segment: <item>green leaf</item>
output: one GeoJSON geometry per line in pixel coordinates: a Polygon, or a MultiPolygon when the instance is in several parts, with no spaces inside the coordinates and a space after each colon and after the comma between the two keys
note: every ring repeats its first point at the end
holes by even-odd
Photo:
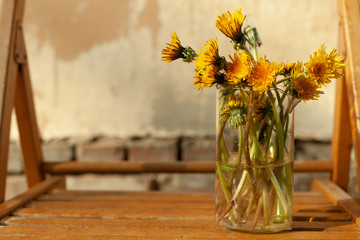
{"type": "Polygon", "coordinates": [[[236,169],[228,165],[224,164],[223,164],[219,166],[221,167],[219,168],[223,171],[224,171],[228,173],[236,170],[236,169]]]}

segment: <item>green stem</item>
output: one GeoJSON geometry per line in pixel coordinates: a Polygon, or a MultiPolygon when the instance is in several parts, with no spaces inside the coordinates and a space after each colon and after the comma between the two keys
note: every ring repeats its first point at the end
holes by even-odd
{"type": "Polygon", "coordinates": [[[286,77],[282,79],[275,82],[274,84],[276,84],[276,85],[291,79],[291,76],[287,76],[289,77],[286,77]]]}
{"type": "Polygon", "coordinates": [[[252,191],[250,197],[247,208],[245,212],[244,220],[247,221],[247,219],[250,214],[253,207],[254,201],[254,194],[252,191]]]}
{"type": "MultiPolygon", "coordinates": [[[[222,158],[222,153],[225,152],[225,155],[229,154],[227,153],[226,152],[226,146],[223,142],[223,133],[227,120],[226,118],[225,118],[222,123],[218,133],[217,140],[217,161],[220,162],[221,162],[222,158]],[[222,149],[223,151],[221,151],[222,149]]],[[[225,159],[225,163],[226,161],[228,159],[225,159]]]]}
{"type": "Polygon", "coordinates": [[[249,176],[249,180],[252,185],[253,189],[253,191],[256,191],[255,186],[254,176],[252,170],[251,172],[251,168],[252,164],[249,150],[249,146],[248,142],[250,126],[251,122],[252,114],[251,107],[253,95],[251,91],[250,98],[248,104],[247,115],[247,119],[244,131],[244,139],[243,143],[244,147],[244,152],[246,163],[249,168],[249,172],[248,170],[249,176]]]}
{"type": "Polygon", "coordinates": [[[253,148],[255,160],[256,163],[259,164],[262,162],[266,161],[265,160],[261,150],[260,144],[258,140],[258,137],[255,130],[252,123],[251,125],[250,123],[250,133],[252,137],[253,143],[253,148]]]}
{"type": "Polygon", "coordinates": [[[263,196],[261,196],[258,200],[258,202],[254,217],[252,225],[252,228],[255,229],[260,216],[262,206],[263,206],[262,202],[263,200],[263,196]]]}
{"type": "Polygon", "coordinates": [[[231,199],[231,197],[227,187],[227,185],[223,176],[222,171],[220,167],[220,165],[218,161],[216,163],[217,168],[217,172],[222,189],[227,203],[229,203],[231,199]]]}
{"type": "Polygon", "coordinates": [[[247,115],[247,119],[244,131],[244,150],[246,162],[249,167],[252,165],[249,150],[248,138],[249,136],[250,124],[252,116],[251,111],[252,96],[252,92],[248,103],[247,115]]]}
{"type": "Polygon", "coordinates": [[[258,55],[257,46],[256,45],[258,44],[254,43],[253,47],[254,55],[253,57],[255,61],[258,61],[258,55]]]}
{"type": "Polygon", "coordinates": [[[253,60],[255,60],[253,55],[249,49],[245,46],[243,47],[245,51],[252,59],[253,60]]]}
{"type": "Polygon", "coordinates": [[[221,153],[221,158],[225,164],[226,163],[227,163],[229,157],[229,153],[227,148],[223,137],[222,136],[220,145],[221,153]]]}
{"type": "Polygon", "coordinates": [[[223,133],[226,123],[228,119],[226,118],[222,119],[221,117],[221,113],[224,108],[226,103],[226,100],[223,96],[219,107],[218,126],[220,127],[217,138],[217,160],[220,161],[223,159],[224,162],[227,162],[227,157],[228,159],[229,155],[225,142],[223,138],[223,133]]]}
{"type": "MultiPolygon", "coordinates": [[[[243,127],[239,126],[238,131],[239,136],[237,137],[239,137],[238,150],[237,167],[240,165],[241,165],[242,156],[243,140],[242,132],[242,128],[243,127]]],[[[235,171],[233,171],[229,182],[232,182],[235,177],[236,177],[237,171],[236,169],[235,171]]]]}
{"type": "Polygon", "coordinates": [[[269,192],[266,181],[264,179],[263,183],[263,187],[262,194],[263,200],[264,218],[264,226],[265,228],[269,228],[270,211],[269,202],[269,192]]]}
{"type": "Polygon", "coordinates": [[[283,118],[284,108],[282,104],[280,94],[276,85],[275,86],[274,90],[277,98],[278,104],[279,110],[280,108],[280,112],[279,114],[281,120],[283,118]]]}
{"type": "Polygon", "coordinates": [[[281,98],[279,102],[280,106],[282,104],[285,98],[288,94],[288,93],[290,90],[292,86],[290,85],[292,84],[289,84],[286,89],[285,89],[281,98]]]}
{"type": "Polygon", "coordinates": [[[238,165],[241,164],[242,154],[243,143],[242,128],[240,125],[238,128],[239,141],[238,146],[238,161],[237,159],[238,165]]]}
{"type": "Polygon", "coordinates": [[[238,197],[239,195],[242,191],[244,184],[245,184],[248,173],[248,171],[246,170],[244,170],[239,183],[235,193],[233,196],[232,201],[235,201],[238,197]]]}
{"type": "Polygon", "coordinates": [[[284,160],[284,142],[283,131],[281,121],[279,117],[278,113],[274,104],[275,100],[273,95],[271,91],[268,91],[268,96],[269,94],[270,101],[273,111],[273,113],[275,121],[276,131],[278,146],[278,160],[281,164],[284,160]]]}
{"type": "MultiPolygon", "coordinates": [[[[284,195],[286,190],[285,181],[285,175],[284,168],[281,168],[280,172],[279,170],[278,180],[280,189],[284,195]]],[[[279,200],[277,203],[277,215],[280,217],[288,215],[286,214],[285,213],[285,207],[282,203],[280,199],[279,200]]],[[[285,194],[284,197],[285,201],[286,199],[285,194]]]]}
{"type": "Polygon", "coordinates": [[[292,180],[293,174],[293,161],[290,161],[292,162],[286,164],[285,167],[286,178],[285,179],[286,184],[287,198],[288,204],[290,207],[293,206],[293,194],[292,196],[293,190],[293,178],[292,180]]]}
{"type": "Polygon", "coordinates": [[[279,201],[282,206],[284,210],[284,214],[287,219],[289,215],[289,208],[285,198],[284,193],[283,193],[279,183],[278,182],[271,168],[266,168],[266,171],[268,175],[276,193],[278,197],[279,201]]]}
{"type": "Polygon", "coordinates": [[[268,152],[270,147],[270,142],[274,125],[274,123],[272,120],[271,123],[267,130],[267,134],[264,146],[265,153],[264,154],[265,159],[267,159],[268,152]]]}
{"type": "MultiPolygon", "coordinates": [[[[241,192],[243,192],[243,193],[240,197],[240,198],[244,198],[250,191],[252,188],[252,187],[248,185],[248,189],[247,187],[245,191],[242,191],[248,179],[247,177],[248,173],[247,169],[246,171],[245,169],[244,172],[239,183],[234,195],[233,195],[232,199],[228,202],[223,212],[218,216],[218,220],[220,220],[237,204],[237,200],[241,192]]],[[[233,217],[235,214],[233,211],[232,213],[233,217]]]]}
{"type": "MultiPolygon", "coordinates": [[[[268,92],[268,93],[273,110],[276,128],[277,146],[278,154],[277,163],[283,163],[284,161],[284,148],[285,144],[284,139],[284,134],[282,126],[282,122],[280,119],[275,106],[274,104],[275,100],[273,95],[271,91],[268,92]]],[[[278,182],[274,174],[271,169],[268,170],[271,170],[270,176],[276,192],[279,198],[277,211],[278,211],[278,215],[285,215],[286,219],[288,216],[288,206],[285,199],[284,195],[286,186],[285,185],[285,179],[283,175],[283,171],[281,171],[280,176],[280,185],[278,182]]]]}
{"type": "Polygon", "coordinates": [[[292,98],[288,104],[287,108],[285,112],[286,115],[289,115],[295,107],[295,106],[301,101],[295,98],[292,98]]]}

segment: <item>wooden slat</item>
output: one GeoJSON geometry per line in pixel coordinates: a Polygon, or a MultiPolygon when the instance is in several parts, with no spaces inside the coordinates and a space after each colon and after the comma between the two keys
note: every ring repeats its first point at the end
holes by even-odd
{"type": "MultiPolygon", "coordinates": [[[[147,162],[142,162],[63,162],[53,163],[55,162],[48,163],[44,162],[42,168],[44,172],[52,174],[71,174],[94,173],[129,173],[133,174],[142,173],[214,173],[215,169],[215,162],[211,161],[173,162],[147,162]]],[[[333,163],[329,160],[311,160],[307,161],[294,161],[294,172],[332,172],[333,163]]]]}
{"type": "Polygon", "coordinates": [[[348,100],[350,111],[350,117],[352,137],[357,167],[357,178],[359,190],[360,190],[360,70],[359,72],[360,66],[360,17],[359,4],[358,0],[338,0],[338,5],[340,17],[343,21],[346,46],[346,61],[345,76],[348,93],[348,100]]]}
{"type": "Polygon", "coordinates": [[[323,160],[319,159],[321,160],[295,160],[294,163],[294,171],[297,172],[332,172],[333,168],[333,164],[332,161],[328,160],[323,160]]]}
{"type": "Polygon", "coordinates": [[[19,195],[12,199],[0,204],[0,219],[8,215],[15,210],[24,205],[35,198],[44,193],[55,187],[60,186],[62,187],[64,184],[64,178],[60,177],[54,177],[35,186],[22,194],[19,195]]]}
{"type": "Polygon", "coordinates": [[[316,179],[314,180],[313,181],[312,188],[315,190],[319,190],[324,192],[329,198],[333,200],[333,202],[341,207],[344,211],[350,215],[354,222],[360,226],[360,204],[355,201],[349,194],[344,191],[338,186],[332,182],[328,179],[316,179]]]}
{"type": "Polygon", "coordinates": [[[63,174],[68,173],[72,174],[87,173],[143,173],[153,172],[174,173],[188,172],[209,173],[213,173],[215,169],[215,162],[75,162],[53,163],[46,163],[46,161],[43,165],[43,171],[47,173],[56,174],[63,174]]]}

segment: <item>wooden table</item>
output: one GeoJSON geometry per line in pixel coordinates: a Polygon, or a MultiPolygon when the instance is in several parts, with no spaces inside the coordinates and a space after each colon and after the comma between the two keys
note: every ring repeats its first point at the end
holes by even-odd
{"type": "Polygon", "coordinates": [[[172,193],[166,192],[130,192],[96,191],[76,191],[61,189],[56,189],[40,194],[30,193],[34,198],[21,207],[13,210],[11,215],[2,219],[2,225],[0,229],[0,239],[10,240],[15,239],[50,239],[54,240],[61,239],[175,239],[249,239],[360,239],[360,228],[356,223],[359,219],[353,216],[353,212],[359,211],[359,206],[355,204],[334,185],[328,179],[316,183],[313,192],[294,192],[294,213],[292,230],[276,234],[247,234],[228,230],[218,226],[215,220],[214,197],[213,193],[191,192],[172,193]],[[325,184],[330,186],[330,190],[336,196],[342,198],[335,201],[321,188],[325,184]]]}

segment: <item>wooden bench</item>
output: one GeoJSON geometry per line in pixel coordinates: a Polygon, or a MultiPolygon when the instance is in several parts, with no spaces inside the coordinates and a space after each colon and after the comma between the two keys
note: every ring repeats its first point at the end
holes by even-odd
{"type": "Polygon", "coordinates": [[[360,166],[359,116],[360,102],[360,74],[358,70],[360,63],[360,19],[358,0],[338,0],[340,19],[339,46],[346,59],[345,77],[337,82],[336,109],[332,147],[332,155],[331,160],[295,161],[295,172],[331,172],[331,179],[313,179],[311,192],[294,192],[294,213],[292,230],[276,234],[248,234],[227,230],[217,225],[215,221],[214,194],[199,192],[156,192],[72,191],[66,189],[63,174],[78,174],[86,172],[101,173],[109,173],[184,172],[214,172],[215,163],[209,162],[146,163],[140,162],[98,163],[75,162],[65,163],[47,163],[43,159],[40,146],[40,139],[37,127],[28,65],[22,29],[22,19],[25,1],[21,0],[2,1],[0,24],[0,165],[0,239],[53,239],[162,239],[166,238],[173,239],[181,238],[194,239],[241,239],[245,238],[258,239],[360,239],[360,206],[346,191],[348,183],[351,144],[354,148],[357,165],[360,166]],[[11,112],[14,107],[16,112],[24,160],[24,166],[29,190],[10,200],[5,202],[5,192],[11,112]]]}

